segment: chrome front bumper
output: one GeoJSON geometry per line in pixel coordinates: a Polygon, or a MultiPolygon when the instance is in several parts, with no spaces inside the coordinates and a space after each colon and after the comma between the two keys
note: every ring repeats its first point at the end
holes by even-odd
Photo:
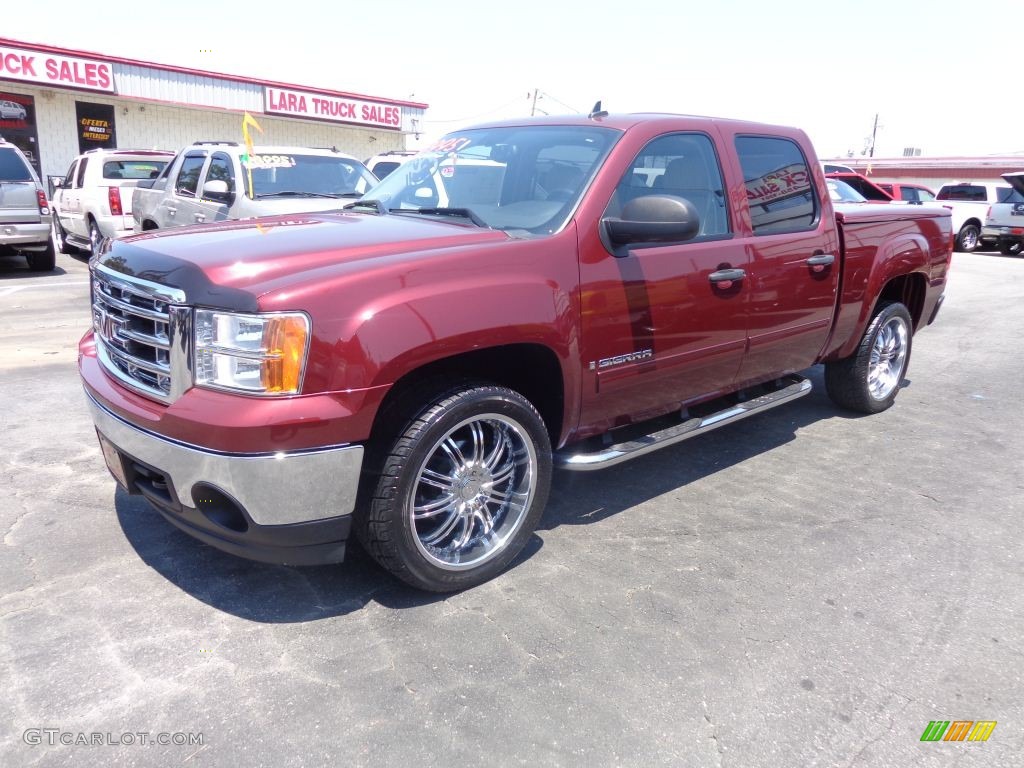
{"type": "Polygon", "coordinates": [[[102,406],[87,393],[88,404],[95,427],[127,460],[133,459],[166,476],[172,499],[190,514],[204,511],[196,508],[203,489],[214,488],[234,500],[256,526],[272,526],[305,523],[352,514],[355,503],[363,457],[362,445],[347,445],[308,451],[287,453],[225,454],[169,440],[128,423],[102,406]]]}

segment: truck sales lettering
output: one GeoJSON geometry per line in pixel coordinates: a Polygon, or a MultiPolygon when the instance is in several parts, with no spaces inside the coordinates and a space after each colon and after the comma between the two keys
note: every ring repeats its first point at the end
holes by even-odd
{"type": "Polygon", "coordinates": [[[401,127],[401,109],[396,106],[377,104],[356,100],[277,89],[267,87],[266,92],[266,112],[271,113],[281,113],[335,121],[367,124],[396,129],[401,127]]]}
{"type": "Polygon", "coordinates": [[[0,78],[53,85],[70,86],[105,91],[113,91],[113,79],[111,65],[105,62],[69,57],[43,54],[32,51],[0,48],[0,78]]]}

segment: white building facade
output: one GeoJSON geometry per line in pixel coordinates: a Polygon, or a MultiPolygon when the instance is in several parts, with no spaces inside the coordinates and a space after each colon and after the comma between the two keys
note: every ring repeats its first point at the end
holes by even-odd
{"type": "Polygon", "coordinates": [[[387,151],[405,148],[405,135],[419,132],[427,104],[306,87],[75,51],[0,38],[0,135],[26,152],[42,177],[62,176],[81,150],[104,147],[177,150],[200,140],[243,141],[242,118],[247,111],[258,121],[263,133],[253,133],[255,144],[331,147],[361,159],[387,151]]]}

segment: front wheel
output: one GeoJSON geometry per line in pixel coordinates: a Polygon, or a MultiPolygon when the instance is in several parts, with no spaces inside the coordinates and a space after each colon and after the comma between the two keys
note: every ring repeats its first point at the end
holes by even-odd
{"type": "Polygon", "coordinates": [[[956,250],[963,252],[973,252],[978,248],[979,244],[980,230],[976,225],[971,224],[967,224],[962,227],[957,236],[956,241],[956,250]]]}
{"type": "Polygon", "coordinates": [[[356,533],[373,558],[400,579],[420,589],[439,592],[456,591],[481,584],[503,571],[527,543],[546,505],[552,472],[550,439],[543,421],[533,405],[516,391],[488,384],[466,384],[435,398],[404,426],[384,460],[369,508],[356,516],[356,533]]]}
{"type": "Polygon", "coordinates": [[[854,355],[842,360],[826,363],[825,370],[826,391],[835,404],[848,409],[864,413],[877,413],[887,409],[893,404],[909,362],[912,338],[912,319],[905,306],[898,302],[880,302],[854,355]]]}

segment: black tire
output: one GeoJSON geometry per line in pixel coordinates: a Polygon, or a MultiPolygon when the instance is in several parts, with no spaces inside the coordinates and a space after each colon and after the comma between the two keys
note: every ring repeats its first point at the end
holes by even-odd
{"type": "Polygon", "coordinates": [[[485,383],[462,382],[431,398],[401,427],[388,452],[375,462],[370,460],[372,495],[356,512],[355,531],[366,551],[393,575],[416,588],[437,592],[459,591],[482,583],[501,573],[526,545],[546,505],[552,472],[550,440],[542,418],[530,402],[514,390],[485,383]],[[427,510],[419,521],[414,518],[416,501],[427,510]],[[451,534],[450,546],[434,548],[430,540],[441,534],[438,543],[443,545],[451,534]],[[441,475],[449,484],[438,485],[432,478],[441,475]],[[507,479],[498,480],[495,474],[508,472],[507,479]],[[491,493],[506,499],[496,502],[491,493]],[[465,546],[455,541],[465,536],[465,546]],[[445,461],[452,468],[446,476],[445,461]],[[464,460],[471,452],[475,461],[464,460]]]}
{"type": "Polygon", "coordinates": [[[25,252],[26,257],[28,264],[30,270],[36,272],[53,271],[55,267],[56,257],[54,244],[52,238],[49,238],[45,250],[33,252],[25,252]]]}
{"type": "MultiPolygon", "coordinates": [[[[892,406],[906,372],[910,359],[913,329],[912,319],[906,307],[900,302],[885,301],[879,303],[855,353],[847,358],[825,364],[825,380],[827,393],[832,401],[841,407],[854,411],[870,414],[881,412],[892,406]],[[897,364],[898,372],[884,376],[889,385],[880,390],[872,385],[872,354],[876,351],[875,344],[883,330],[902,323],[903,338],[898,342],[902,349],[902,360],[897,364]]],[[[886,361],[879,361],[875,367],[875,371],[886,361]]]]}
{"type": "Polygon", "coordinates": [[[1012,255],[1020,255],[1022,250],[1022,242],[1005,242],[1005,241],[1000,244],[999,249],[1001,254],[1009,256],[1012,255]]]}
{"type": "Polygon", "coordinates": [[[68,243],[66,239],[66,232],[60,223],[56,213],[54,213],[53,220],[53,238],[60,253],[70,255],[75,253],[79,250],[68,243]]]}
{"type": "Polygon", "coordinates": [[[979,243],[980,230],[978,226],[971,224],[965,224],[960,230],[956,237],[955,250],[962,252],[972,252],[978,249],[979,243]]]}

